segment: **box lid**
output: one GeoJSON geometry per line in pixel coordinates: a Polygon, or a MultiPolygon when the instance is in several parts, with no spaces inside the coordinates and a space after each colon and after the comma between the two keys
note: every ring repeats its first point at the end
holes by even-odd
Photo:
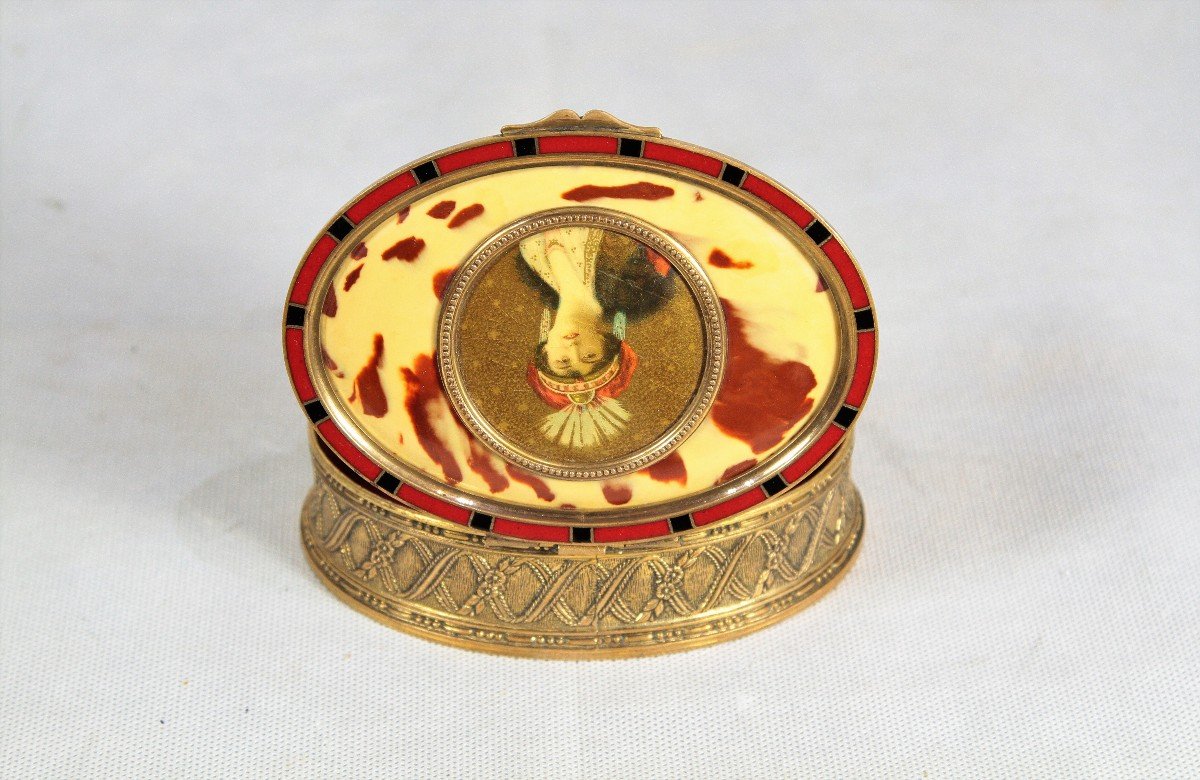
{"type": "Polygon", "coordinates": [[[289,289],[284,326],[285,359],[298,397],[319,438],[350,470],[388,496],[443,520],[522,539],[553,541],[631,540],[669,535],[730,517],[800,482],[843,442],[867,396],[875,363],[875,321],[869,292],[848,249],[814,211],[782,186],[734,159],[614,119],[602,112],[557,112],[543,120],[429,155],[384,177],[345,206],[310,245],[289,289]]]}

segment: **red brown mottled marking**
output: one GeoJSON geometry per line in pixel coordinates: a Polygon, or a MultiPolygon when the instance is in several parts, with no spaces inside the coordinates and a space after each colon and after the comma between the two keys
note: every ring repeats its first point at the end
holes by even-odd
{"type": "Polygon", "coordinates": [[[628,485],[616,483],[605,482],[602,487],[602,492],[605,498],[610,504],[617,505],[622,505],[630,501],[632,497],[632,490],[628,485]]]}
{"type": "Polygon", "coordinates": [[[560,508],[567,509],[575,509],[576,507],[577,506],[571,503],[562,503],[561,505],[560,503],[560,508]]]}
{"type": "Polygon", "coordinates": [[[732,269],[748,269],[754,265],[749,261],[741,261],[735,260],[719,249],[713,249],[708,258],[709,264],[717,268],[732,269]]]}
{"type": "Polygon", "coordinates": [[[335,289],[331,286],[326,294],[322,304],[322,312],[325,316],[332,317],[336,316],[338,305],[335,289]]]}
{"type": "Polygon", "coordinates": [[[809,412],[814,402],[808,395],[816,386],[815,376],[809,367],[797,361],[777,360],[753,346],[747,338],[748,324],[740,317],[736,308],[724,299],[720,299],[725,312],[729,336],[725,379],[711,412],[713,421],[723,432],[747,443],[756,454],[767,450],[781,442],[786,433],[809,412]]]}
{"type": "Polygon", "coordinates": [[[539,499],[549,502],[554,500],[555,496],[548,486],[543,480],[531,473],[518,468],[510,464],[506,464],[505,470],[512,479],[528,486],[532,488],[539,499]]]}
{"type": "Polygon", "coordinates": [[[413,262],[416,258],[425,247],[425,243],[422,239],[414,237],[408,237],[398,242],[382,254],[383,260],[398,259],[407,262],[413,262]]]}
{"type": "Polygon", "coordinates": [[[348,292],[354,285],[358,281],[364,266],[361,264],[351,270],[345,279],[343,286],[344,291],[348,292]]]}
{"type": "Polygon", "coordinates": [[[361,369],[354,382],[354,391],[350,400],[353,401],[357,397],[360,401],[365,415],[380,417],[385,416],[388,410],[388,403],[382,387],[379,369],[382,362],[384,342],[382,334],[374,334],[372,353],[366,365],[361,369]]]}
{"type": "Polygon", "coordinates": [[[755,459],[750,459],[734,464],[726,469],[714,484],[721,484],[730,480],[749,470],[759,462],[755,459]]]}
{"type": "Polygon", "coordinates": [[[675,482],[680,485],[686,485],[687,479],[686,467],[678,452],[672,452],[664,458],[643,469],[648,476],[659,482],[675,482]]]}
{"type": "Polygon", "coordinates": [[[469,452],[467,463],[470,468],[483,478],[492,493],[496,493],[508,487],[510,483],[508,479],[497,467],[492,456],[473,436],[469,441],[469,452]]]}
{"type": "Polygon", "coordinates": [[[400,372],[405,384],[405,405],[420,445],[430,458],[439,465],[446,480],[452,484],[462,481],[462,469],[448,446],[439,436],[433,423],[434,413],[446,409],[446,402],[440,388],[434,363],[429,355],[419,354],[414,362],[413,368],[401,367],[400,372]]]}
{"type": "Polygon", "coordinates": [[[448,224],[448,228],[453,229],[458,227],[481,215],[485,210],[483,204],[475,203],[462,209],[452,218],[448,224]]]}
{"type": "Polygon", "coordinates": [[[657,200],[672,196],[675,192],[672,188],[648,182],[643,181],[624,185],[609,186],[593,185],[581,185],[562,194],[563,199],[578,202],[582,202],[602,198],[657,200]]]}
{"type": "Polygon", "coordinates": [[[339,370],[336,363],[324,348],[322,348],[322,357],[325,368],[339,378],[344,378],[345,374],[339,370]]]}
{"type": "Polygon", "coordinates": [[[443,219],[450,215],[454,210],[456,205],[455,201],[450,200],[446,200],[438,203],[428,210],[428,215],[436,219],[443,219]]]}
{"type": "MultiPolygon", "coordinates": [[[[442,392],[431,356],[422,354],[417,356],[412,369],[402,368],[400,373],[405,382],[406,391],[405,406],[421,447],[441,469],[446,480],[452,484],[462,481],[463,471],[447,442],[442,439],[434,425],[435,415],[442,412],[449,414],[449,410],[442,392]]],[[[468,442],[467,466],[481,477],[493,493],[503,490],[509,486],[509,481],[497,466],[494,458],[481,444],[471,437],[457,420],[451,417],[468,442]]]]}
{"type": "Polygon", "coordinates": [[[406,205],[404,208],[400,210],[397,214],[397,224],[401,224],[406,220],[410,213],[411,207],[406,205]]]}
{"type": "Polygon", "coordinates": [[[454,268],[449,268],[437,272],[432,279],[433,292],[437,298],[441,299],[446,285],[456,269],[454,268]]]}
{"type": "Polygon", "coordinates": [[[694,201],[698,202],[703,200],[703,198],[702,194],[698,191],[697,190],[694,194],[694,201]]]}
{"type": "Polygon", "coordinates": [[[368,254],[365,243],[360,242],[354,249],[350,255],[352,259],[362,259],[368,254]]]}
{"type": "Polygon", "coordinates": [[[823,276],[818,274],[816,287],[815,288],[815,292],[824,292],[828,289],[825,283],[823,276]]]}

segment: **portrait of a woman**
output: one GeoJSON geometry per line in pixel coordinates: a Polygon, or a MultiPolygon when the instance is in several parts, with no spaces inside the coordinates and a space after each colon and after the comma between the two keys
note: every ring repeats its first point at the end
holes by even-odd
{"type": "Polygon", "coordinates": [[[634,239],[601,228],[576,226],[546,230],[520,241],[518,265],[522,278],[539,293],[543,306],[540,329],[527,370],[528,385],[552,410],[540,426],[546,437],[568,447],[585,448],[613,439],[626,430],[630,415],[618,399],[632,381],[639,360],[624,338],[627,327],[660,308],[673,293],[672,267],[663,257],[634,239]]]}

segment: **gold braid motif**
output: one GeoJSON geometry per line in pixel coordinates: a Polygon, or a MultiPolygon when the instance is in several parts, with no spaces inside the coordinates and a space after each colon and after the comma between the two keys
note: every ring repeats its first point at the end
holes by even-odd
{"type": "Polygon", "coordinates": [[[302,510],[302,537],[311,563],[327,585],[352,606],[383,622],[424,637],[477,650],[549,657],[607,657],[651,654],[713,643],[768,625],[818,598],[847,567],[856,551],[863,524],[862,504],[849,472],[849,440],[805,484],[778,495],[734,518],[667,538],[611,545],[560,545],[513,540],[434,519],[381,498],[344,476],[318,449],[312,450],[316,479],[302,510]]]}

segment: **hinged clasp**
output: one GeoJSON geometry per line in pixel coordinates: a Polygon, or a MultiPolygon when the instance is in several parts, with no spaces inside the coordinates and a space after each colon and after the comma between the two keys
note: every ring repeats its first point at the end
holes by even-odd
{"type": "Polygon", "coordinates": [[[554,112],[542,119],[531,123],[524,124],[506,125],[501,128],[501,133],[505,135],[524,134],[542,132],[563,132],[614,131],[644,135],[652,137],[662,137],[661,131],[655,127],[637,126],[623,121],[604,111],[592,109],[581,116],[571,109],[563,109],[554,112]]]}

